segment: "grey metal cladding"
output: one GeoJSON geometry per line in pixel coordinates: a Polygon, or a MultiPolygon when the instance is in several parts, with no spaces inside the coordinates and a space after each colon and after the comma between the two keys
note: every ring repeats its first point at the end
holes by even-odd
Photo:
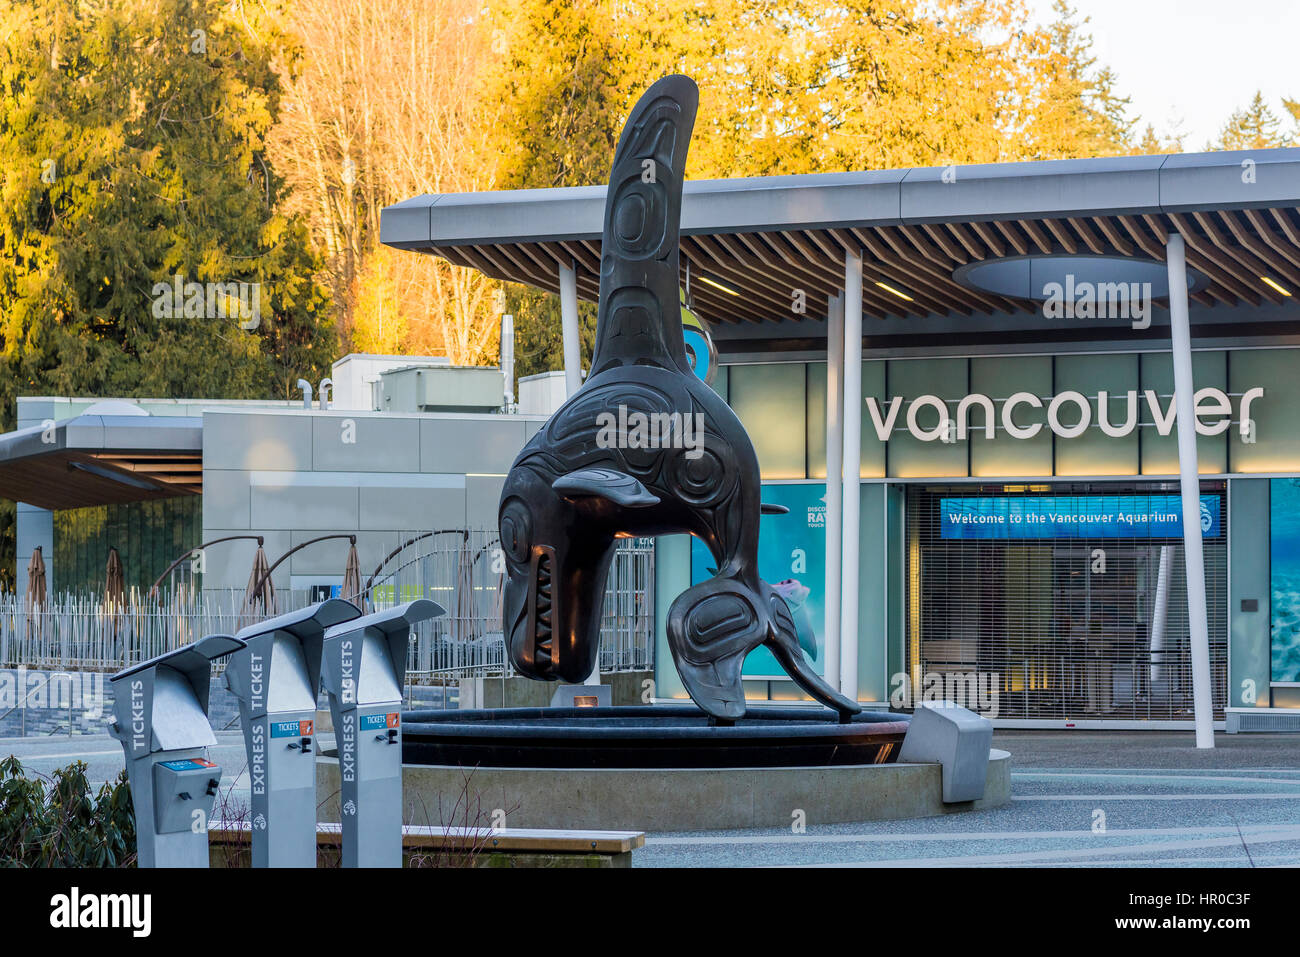
{"type": "MultiPolygon", "coordinates": [[[[1300,205],[1300,147],[1257,151],[1114,157],[715,180],[688,181],[683,187],[682,234],[891,225],[906,223],[1135,214],[1235,208],[1300,205]],[[1244,159],[1254,163],[1254,183],[1242,177],[1244,159]]],[[[384,209],[381,221],[381,241],[402,248],[499,243],[599,239],[603,222],[605,186],[419,196],[384,209]]]]}
{"type": "MultiPolygon", "coordinates": [[[[430,241],[432,245],[462,245],[483,242],[516,242],[599,239],[602,233],[606,186],[527,190],[522,198],[519,191],[449,194],[430,207],[430,241]]],[[[389,214],[385,208],[381,220],[389,214]]]]}
{"type": "Polygon", "coordinates": [[[896,225],[901,223],[899,185],[907,174],[906,170],[877,171],[698,181],[688,181],[684,186],[681,233],[687,234],[787,228],[833,228],[849,223],[853,225],[896,225]]]}
{"type": "Polygon", "coordinates": [[[13,461],[50,451],[62,449],[64,444],[63,430],[55,429],[52,443],[43,442],[44,429],[40,424],[16,430],[0,437],[0,461],[13,461]]]}
{"type": "Polygon", "coordinates": [[[202,451],[202,420],[198,417],[176,416],[161,417],[81,415],[57,424],[54,428],[51,442],[44,441],[45,428],[39,425],[17,430],[0,437],[0,461],[11,461],[64,449],[71,450],[102,451],[107,450],[202,451]]]}
{"type": "Polygon", "coordinates": [[[1079,216],[1102,214],[1159,212],[1159,170],[1165,156],[1139,156],[1098,159],[1061,160],[1026,163],[1009,163],[912,169],[902,182],[901,210],[906,222],[972,221],[1002,219],[1079,216]]]}
{"type": "Polygon", "coordinates": [[[1292,206],[1300,202],[1300,148],[1278,149],[1171,155],[1160,170],[1160,191],[1161,207],[1165,212],[1198,211],[1211,209],[1292,206]]]}
{"type": "Polygon", "coordinates": [[[64,445],[68,449],[115,450],[202,451],[202,421],[201,417],[173,416],[162,417],[81,415],[59,426],[64,433],[64,445]]]}
{"type": "Polygon", "coordinates": [[[381,213],[380,238],[382,243],[399,248],[421,248],[429,245],[431,235],[431,209],[442,197],[437,194],[424,194],[384,208],[381,213]]]}

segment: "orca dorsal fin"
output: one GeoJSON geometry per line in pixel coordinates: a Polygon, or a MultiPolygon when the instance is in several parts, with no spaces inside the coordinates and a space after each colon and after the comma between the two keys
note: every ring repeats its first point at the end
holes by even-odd
{"type": "Polygon", "coordinates": [[[682,333],[679,285],[679,235],[685,163],[700,96],[696,84],[688,77],[673,74],[654,83],[637,102],[620,137],[611,171],[605,207],[596,341],[590,375],[625,365],[653,365],[691,374],[682,333]]]}

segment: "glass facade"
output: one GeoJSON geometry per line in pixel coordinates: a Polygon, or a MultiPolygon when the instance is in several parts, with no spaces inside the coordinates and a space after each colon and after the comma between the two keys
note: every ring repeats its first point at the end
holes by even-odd
{"type": "MultiPolygon", "coordinates": [[[[1192,685],[1171,360],[1168,352],[869,359],[862,363],[862,474],[859,564],[858,684],[861,701],[891,701],[900,684],[923,699],[925,678],[972,680],[971,687],[998,690],[998,718],[1037,721],[1182,721],[1192,719],[1192,685]]],[[[1193,355],[1214,717],[1222,721],[1225,707],[1293,707],[1300,685],[1300,481],[1276,476],[1300,473],[1300,437],[1291,410],[1300,404],[1300,382],[1293,374],[1300,351],[1273,349],[1200,350],[1193,355]]],[[[821,361],[725,365],[719,387],[754,440],[768,499],[782,486],[824,482],[826,367],[821,361]]],[[[748,673],[767,678],[768,688],[750,688],[756,697],[801,696],[755,663],[748,673]]],[[[690,582],[666,561],[659,566],[666,581],[690,582]]],[[[811,529],[806,552],[825,546],[811,529]]],[[[774,567],[770,575],[807,580],[774,567]]]]}
{"type": "Polygon", "coordinates": [[[1270,573],[1271,641],[1271,678],[1273,682],[1291,684],[1300,682],[1300,478],[1273,479],[1270,484],[1270,573]]]}
{"type": "MultiPolygon", "coordinates": [[[[907,633],[909,670],[915,683],[939,682],[948,687],[956,676],[998,689],[998,718],[1180,720],[1192,717],[1191,662],[1177,484],[1104,482],[1006,486],[911,486],[907,501],[909,548],[907,633]]],[[[1216,718],[1222,718],[1227,664],[1227,527],[1225,483],[1202,482],[1202,518],[1211,660],[1216,718]]]]}
{"type": "Polygon", "coordinates": [[[158,500],[54,512],[54,588],[60,593],[103,594],[109,549],[116,546],[124,568],[126,588],[147,589],[164,569],[185,549],[197,546],[202,540],[202,498],[196,494],[158,500]]]}

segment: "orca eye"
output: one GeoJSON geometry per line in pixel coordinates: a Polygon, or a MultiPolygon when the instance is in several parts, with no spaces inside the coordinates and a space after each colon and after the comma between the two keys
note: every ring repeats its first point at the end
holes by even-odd
{"type": "Polygon", "coordinates": [[[521,499],[513,498],[503,506],[499,526],[502,549],[510,559],[520,564],[528,561],[532,544],[532,519],[531,512],[521,499]]]}

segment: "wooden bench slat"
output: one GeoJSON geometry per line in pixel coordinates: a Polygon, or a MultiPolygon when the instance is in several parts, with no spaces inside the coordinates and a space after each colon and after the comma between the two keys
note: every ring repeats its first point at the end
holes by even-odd
{"type": "MultiPolygon", "coordinates": [[[[514,852],[536,852],[622,854],[644,846],[645,832],[626,831],[518,828],[506,828],[494,832],[491,828],[440,827],[403,825],[403,846],[409,848],[514,852]]],[[[232,843],[252,831],[249,822],[212,821],[209,825],[209,840],[218,843],[232,843]]],[[[341,825],[334,823],[317,823],[317,845],[335,845],[341,837],[341,825]]]]}

